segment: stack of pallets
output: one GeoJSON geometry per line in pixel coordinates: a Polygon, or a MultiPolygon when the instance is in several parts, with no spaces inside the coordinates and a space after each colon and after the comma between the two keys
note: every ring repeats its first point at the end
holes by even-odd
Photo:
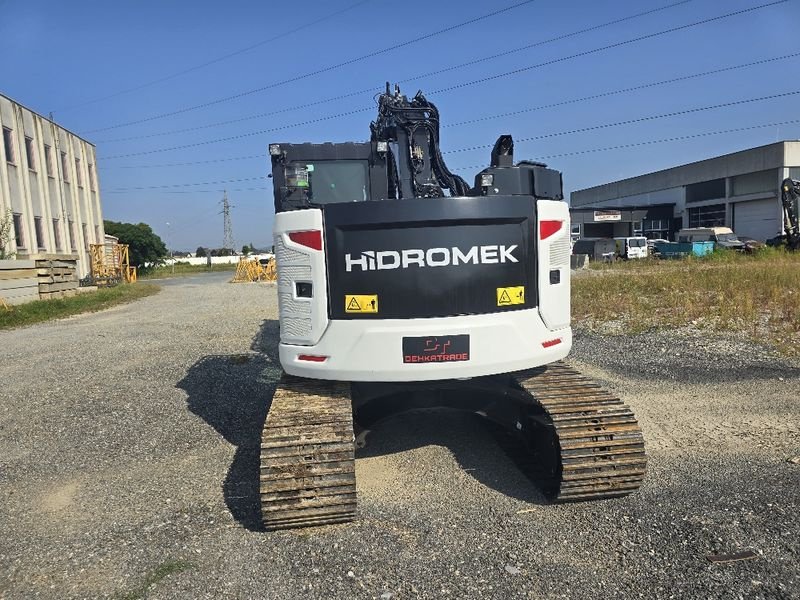
{"type": "Polygon", "coordinates": [[[71,296],[78,293],[79,282],[77,274],[77,262],[73,260],[66,260],[48,257],[35,260],[36,271],[38,284],[38,292],[40,299],[50,299],[71,296]]]}
{"type": "Polygon", "coordinates": [[[39,298],[38,280],[35,261],[31,260],[1,260],[0,265],[0,296],[8,305],[25,303],[39,298]]]}

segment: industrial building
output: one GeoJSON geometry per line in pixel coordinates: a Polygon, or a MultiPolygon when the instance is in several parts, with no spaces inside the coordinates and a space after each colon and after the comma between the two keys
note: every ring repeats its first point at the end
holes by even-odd
{"type": "Polygon", "coordinates": [[[783,227],[780,199],[780,183],[787,177],[800,178],[800,141],[782,141],[573,192],[570,197],[574,237],[610,237],[641,234],[651,238],[673,239],[679,229],[689,227],[728,226],[738,234],[763,241],[779,234],[783,227]]]}
{"type": "Polygon", "coordinates": [[[94,145],[51,121],[5,96],[0,95],[0,120],[3,142],[0,146],[0,219],[11,213],[14,234],[6,249],[21,261],[47,255],[77,258],[77,272],[81,278],[90,273],[90,244],[103,244],[104,232],[94,145]]]}

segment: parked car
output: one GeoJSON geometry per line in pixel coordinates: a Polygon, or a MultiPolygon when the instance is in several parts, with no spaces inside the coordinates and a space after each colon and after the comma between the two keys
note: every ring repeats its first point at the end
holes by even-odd
{"type": "Polygon", "coordinates": [[[576,255],[583,254],[588,255],[590,261],[613,261],[616,257],[616,245],[615,240],[608,238],[581,238],[576,241],[573,246],[572,253],[576,255]]]}
{"type": "Polygon", "coordinates": [[[615,237],[617,255],[626,260],[631,259],[646,258],[648,254],[647,249],[647,239],[642,236],[632,236],[628,237],[615,237]]]}
{"type": "Polygon", "coordinates": [[[683,243],[712,241],[720,248],[737,250],[742,251],[746,250],[745,244],[739,240],[735,233],[729,228],[725,227],[709,227],[705,228],[688,228],[682,229],[678,232],[677,241],[683,243]]]}

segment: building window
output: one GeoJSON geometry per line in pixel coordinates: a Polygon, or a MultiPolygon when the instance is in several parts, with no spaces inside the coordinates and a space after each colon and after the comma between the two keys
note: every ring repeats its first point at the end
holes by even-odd
{"type": "Polygon", "coordinates": [[[725,226],[725,204],[717,204],[708,206],[692,208],[688,208],[689,228],[700,227],[712,227],[725,226]]]}
{"type": "Polygon", "coordinates": [[[722,199],[726,197],[726,187],[724,178],[712,180],[686,185],[686,202],[697,202],[707,200],[722,199]]]}
{"type": "Polygon", "coordinates": [[[35,232],[37,247],[40,250],[44,250],[45,248],[44,234],[42,222],[42,217],[36,215],[34,218],[35,232]]]}
{"type": "Polygon", "coordinates": [[[94,169],[94,165],[90,162],[88,165],[89,183],[91,191],[96,191],[96,181],[94,169]]]}
{"type": "Polygon", "coordinates": [[[74,223],[71,219],[68,223],[69,228],[70,242],[70,247],[72,252],[75,252],[77,248],[76,242],[75,229],[74,223]]]}
{"type": "Polygon", "coordinates": [[[90,242],[88,236],[88,231],[87,224],[83,222],[82,227],[82,232],[84,240],[84,247],[87,252],[88,252],[90,248],[89,247],[90,242]]]}
{"type": "Polygon", "coordinates": [[[61,163],[62,167],[63,179],[65,182],[69,182],[69,175],[68,166],[67,153],[63,151],[61,153],[61,163]]]}
{"type": "Polygon", "coordinates": [[[15,159],[12,130],[3,126],[3,140],[7,162],[13,164],[15,163],[15,159]]]}
{"type": "Polygon", "coordinates": [[[82,173],[81,168],[81,162],[80,158],[75,158],[76,174],[76,179],[78,187],[83,187],[82,173]]]}
{"type": "Polygon", "coordinates": [[[33,138],[25,136],[25,145],[27,164],[30,170],[36,171],[35,148],[33,138]]]}
{"type": "Polygon", "coordinates": [[[53,219],[52,222],[56,249],[59,251],[63,250],[61,233],[60,228],[60,223],[59,219],[53,219]]]}
{"type": "Polygon", "coordinates": [[[767,192],[775,192],[777,187],[778,173],[774,170],[765,170],[736,176],[731,178],[732,195],[737,196],[767,192]]]}
{"type": "Polygon", "coordinates": [[[13,213],[13,223],[15,235],[15,241],[17,248],[25,248],[25,241],[23,229],[22,215],[19,213],[13,213]]]}
{"type": "Polygon", "coordinates": [[[52,147],[48,145],[44,145],[45,160],[46,166],[46,172],[49,177],[53,177],[52,151],[52,147]]]}

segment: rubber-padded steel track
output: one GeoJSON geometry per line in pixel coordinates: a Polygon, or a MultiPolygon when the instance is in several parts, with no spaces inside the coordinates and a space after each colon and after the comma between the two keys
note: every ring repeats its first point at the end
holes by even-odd
{"type": "Polygon", "coordinates": [[[605,390],[598,383],[560,362],[542,368],[514,373],[517,384],[531,395],[533,399],[546,413],[545,418],[554,430],[558,464],[551,470],[552,480],[548,492],[553,501],[593,500],[627,495],[637,489],[643,480],[646,468],[646,458],[642,433],[634,414],[622,401],[605,390]]]}
{"type": "Polygon", "coordinates": [[[264,526],[270,530],[331,524],[350,521],[355,517],[356,497],[352,411],[349,384],[297,378],[284,374],[275,393],[262,433],[260,478],[262,515],[264,526]]]}

